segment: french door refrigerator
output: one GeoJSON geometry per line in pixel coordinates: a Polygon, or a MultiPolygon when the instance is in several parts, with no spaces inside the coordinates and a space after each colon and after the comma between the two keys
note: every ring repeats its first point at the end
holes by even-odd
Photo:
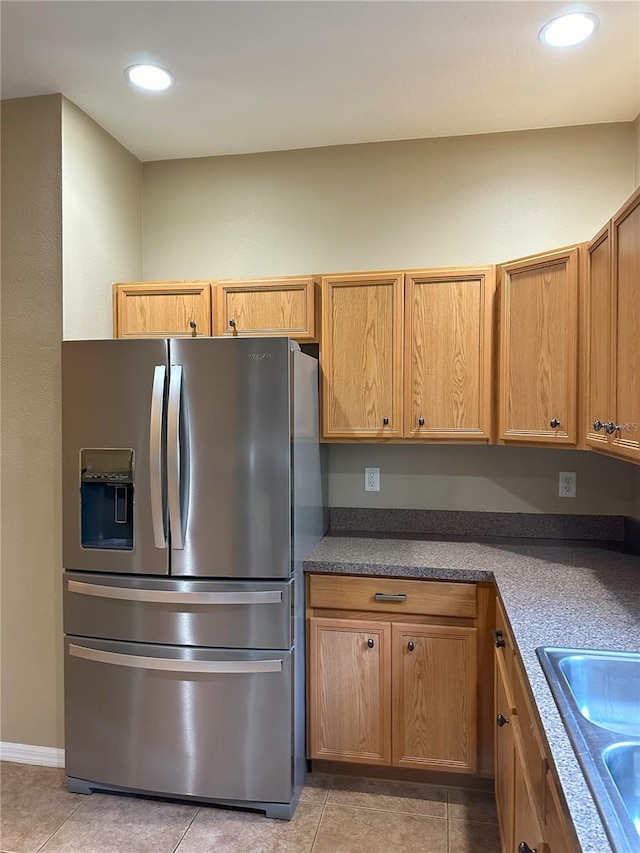
{"type": "Polygon", "coordinates": [[[301,563],[324,532],[321,465],[318,438],[318,363],[287,338],[200,339],[75,341],[63,342],[63,528],[65,664],[65,744],[67,787],[76,792],[100,790],[154,794],[263,809],[269,817],[291,818],[305,777],[304,674],[304,588],[301,563]]]}

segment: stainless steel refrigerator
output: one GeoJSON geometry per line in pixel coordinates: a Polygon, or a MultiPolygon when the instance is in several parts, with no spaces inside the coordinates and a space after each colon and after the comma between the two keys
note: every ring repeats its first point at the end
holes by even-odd
{"type": "Polygon", "coordinates": [[[201,339],[73,341],[63,343],[63,528],[65,672],[65,746],[67,785],[72,791],[104,790],[153,794],[262,809],[271,817],[291,818],[305,777],[304,600],[302,561],[324,532],[321,462],[318,438],[318,362],[286,338],[201,339]]]}

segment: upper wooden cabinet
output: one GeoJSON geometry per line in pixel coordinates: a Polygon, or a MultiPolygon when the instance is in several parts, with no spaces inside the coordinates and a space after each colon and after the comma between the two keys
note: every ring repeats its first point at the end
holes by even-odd
{"type": "Polygon", "coordinates": [[[577,442],[576,413],[577,407],[578,247],[569,248],[513,261],[500,266],[500,359],[499,382],[499,442],[571,445],[577,442]]]}
{"type": "Polygon", "coordinates": [[[309,277],[233,280],[219,281],[215,287],[215,316],[214,331],[216,335],[233,336],[289,336],[299,342],[313,342],[317,336],[316,330],[315,293],[318,286],[314,279],[309,277]]]}
{"type": "Polygon", "coordinates": [[[137,282],[117,283],[113,285],[114,318],[114,338],[141,338],[210,336],[212,331],[211,314],[211,283],[199,281],[163,282],[137,282]]]}
{"type": "Polygon", "coordinates": [[[491,382],[493,305],[495,286],[495,268],[489,267],[476,269],[463,268],[431,270],[407,273],[405,277],[405,308],[406,312],[404,406],[405,437],[418,439],[473,440],[488,442],[491,437],[491,415],[492,393],[491,382]]]}
{"type": "Polygon", "coordinates": [[[638,190],[589,244],[587,371],[586,443],[593,448],[636,462],[640,462],[640,323],[640,190],[638,190]]]}
{"type": "Polygon", "coordinates": [[[612,435],[611,450],[617,455],[640,463],[640,187],[611,221],[612,249],[613,358],[613,411],[614,431],[612,435]]]}
{"type": "Polygon", "coordinates": [[[611,229],[608,223],[587,246],[588,267],[587,349],[586,414],[588,421],[586,428],[586,445],[605,450],[610,443],[611,428],[613,423],[612,398],[612,309],[611,264],[611,229]]]}
{"type": "Polygon", "coordinates": [[[321,356],[323,379],[323,434],[325,438],[397,438],[403,435],[402,410],[403,293],[404,277],[402,273],[326,276],[322,280],[323,318],[321,356]]]}

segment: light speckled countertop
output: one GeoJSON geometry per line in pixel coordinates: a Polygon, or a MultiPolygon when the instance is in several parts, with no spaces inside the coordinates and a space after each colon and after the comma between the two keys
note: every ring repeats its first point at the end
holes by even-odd
{"type": "Polygon", "coordinates": [[[609,853],[611,847],[535,652],[538,646],[550,646],[640,651],[640,558],[604,548],[563,543],[516,544],[405,539],[330,536],[321,541],[304,564],[305,571],[467,581],[495,581],[506,610],[520,654],[535,697],[545,733],[583,853],[609,853]]]}

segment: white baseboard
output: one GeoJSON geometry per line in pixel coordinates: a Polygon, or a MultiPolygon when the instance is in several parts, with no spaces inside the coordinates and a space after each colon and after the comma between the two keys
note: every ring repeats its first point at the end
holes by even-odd
{"type": "Polygon", "coordinates": [[[21,763],[57,767],[65,767],[65,753],[64,749],[17,743],[0,742],[0,760],[21,763]]]}

